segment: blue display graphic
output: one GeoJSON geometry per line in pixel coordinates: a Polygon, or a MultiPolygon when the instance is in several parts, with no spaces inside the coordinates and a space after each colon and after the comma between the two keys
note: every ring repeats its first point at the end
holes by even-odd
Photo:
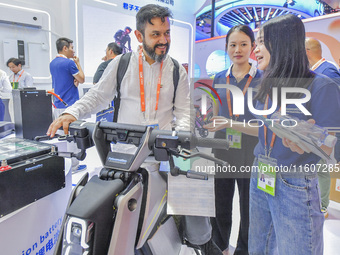
{"type": "Polygon", "coordinates": [[[201,69],[199,65],[195,63],[194,66],[194,78],[200,78],[201,73],[201,69]]]}
{"type": "Polygon", "coordinates": [[[209,77],[213,79],[216,73],[220,72],[226,69],[230,66],[231,63],[230,60],[225,51],[221,50],[215,50],[217,51],[213,51],[209,56],[206,63],[206,71],[209,77]]]}

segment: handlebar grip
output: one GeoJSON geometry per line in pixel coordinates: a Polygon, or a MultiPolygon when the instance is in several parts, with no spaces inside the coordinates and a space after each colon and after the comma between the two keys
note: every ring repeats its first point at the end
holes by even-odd
{"type": "MultiPolygon", "coordinates": [[[[37,136],[33,139],[36,141],[42,141],[54,139],[47,135],[43,135],[41,136],[37,136]]],[[[56,138],[60,137],[61,136],[57,134],[53,137],[56,138]]]]}
{"type": "Polygon", "coordinates": [[[229,144],[228,140],[224,139],[220,139],[204,138],[197,138],[197,145],[198,147],[202,147],[218,149],[229,149],[229,144]]]}
{"type": "Polygon", "coordinates": [[[136,132],[145,133],[147,128],[147,126],[137,125],[128,124],[111,122],[99,122],[99,127],[103,129],[108,128],[106,129],[119,130],[133,131],[136,132]]]}
{"type": "Polygon", "coordinates": [[[205,173],[196,172],[191,170],[188,170],[186,173],[186,177],[188,178],[195,179],[204,180],[208,180],[208,175],[205,173]]]}

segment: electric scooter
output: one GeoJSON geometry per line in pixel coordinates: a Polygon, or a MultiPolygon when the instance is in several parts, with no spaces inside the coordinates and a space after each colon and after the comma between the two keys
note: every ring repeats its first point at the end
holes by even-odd
{"type": "Polygon", "coordinates": [[[170,255],[179,254],[182,246],[182,242],[173,217],[166,214],[167,178],[167,172],[159,172],[159,165],[156,161],[169,161],[171,175],[185,174],[188,178],[207,180],[208,175],[191,171],[183,171],[175,166],[173,157],[191,158],[196,157],[204,158],[226,166],[226,162],[216,159],[209,155],[199,152],[196,147],[228,149],[228,141],[223,139],[198,138],[190,132],[183,132],[156,130],[151,127],[104,122],[90,123],[77,121],[70,124],[68,140],[73,140],[81,151],[75,156],[79,159],[84,159],[87,149],[95,145],[103,166],[98,177],[94,176],[88,181],[88,174],[84,175],[73,190],[65,214],[54,254],[77,255],[135,255],[170,255]],[[135,154],[114,150],[115,146],[120,143],[135,145],[135,154]],[[153,153],[154,162],[147,162],[151,152],[153,153]]]}

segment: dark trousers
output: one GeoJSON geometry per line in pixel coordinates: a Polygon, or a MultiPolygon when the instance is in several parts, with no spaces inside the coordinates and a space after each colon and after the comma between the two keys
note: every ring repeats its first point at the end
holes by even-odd
{"type": "MultiPolygon", "coordinates": [[[[216,173],[215,178],[215,195],[216,217],[211,219],[213,240],[219,247],[222,251],[228,248],[232,224],[232,212],[233,198],[235,190],[235,183],[237,183],[239,193],[240,215],[240,225],[237,246],[234,254],[239,255],[248,254],[248,241],[249,219],[249,186],[251,173],[239,171],[241,166],[252,166],[254,157],[253,154],[254,148],[258,142],[258,138],[242,134],[242,149],[216,150],[213,151],[216,158],[226,161],[232,166],[234,166],[239,170],[236,172],[216,173]]],[[[224,139],[226,138],[226,133],[222,131],[215,132],[215,138],[224,139]]]]}
{"type": "Polygon", "coordinates": [[[237,246],[234,254],[248,254],[248,240],[249,218],[249,184],[250,180],[247,178],[240,178],[236,179],[228,178],[219,178],[215,180],[215,195],[216,217],[211,219],[213,239],[222,251],[229,247],[229,240],[231,232],[232,222],[232,211],[233,199],[235,188],[235,184],[237,181],[238,190],[239,194],[240,214],[240,222],[238,238],[237,242],[237,246]]]}

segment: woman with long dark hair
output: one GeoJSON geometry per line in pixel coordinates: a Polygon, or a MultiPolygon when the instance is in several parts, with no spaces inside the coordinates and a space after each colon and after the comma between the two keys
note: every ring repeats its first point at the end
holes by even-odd
{"type": "MultiPolygon", "coordinates": [[[[249,246],[249,254],[253,255],[274,254],[278,251],[281,255],[292,254],[316,255],[323,254],[323,226],[324,218],[321,207],[317,173],[312,169],[318,169],[317,164],[321,158],[315,154],[306,152],[296,144],[286,138],[282,139],[264,125],[258,127],[235,124],[231,128],[259,137],[259,141],[254,150],[255,159],[254,164],[256,171],[252,172],[250,185],[249,246]],[[279,170],[272,172],[261,172],[265,168],[279,170]]],[[[283,88],[294,92],[285,94],[292,101],[286,105],[286,114],[331,129],[340,127],[340,90],[337,84],[327,77],[310,71],[305,48],[305,30],[302,21],[295,15],[289,14],[276,17],[263,24],[257,35],[255,53],[258,63],[258,69],[263,70],[263,77],[256,97],[257,101],[254,110],[264,110],[273,109],[280,112],[287,102],[281,102],[281,96],[283,88]],[[310,98],[306,97],[307,91],[310,91],[310,98]],[[276,89],[279,95],[273,96],[276,89]],[[291,102],[300,102],[295,104],[291,102]]],[[[330,155],[333,148],[323,145],[319,146],[326,154],[330,155]]],[[[230,126],[230,122],[226,124],[214,121],[215,128],[230,126]]],[[[271,118],[271,114],[267,114],[266,118],[271,118]]]]}
{"type": "MultiPolygon", "coordinates": [[[[273,254],[277,248],[280,254],[323,254],[323,226],[324,218],[321,207],[317,175],[315,171],[307,171],[318,163],[321,158],[312,153],[306,153],[298,146],[286,138],[280,139],[268,128],[260,127],[258,132],[259,142],[254,151],[255,157],[255,165],[261,166],[265,164],[273,166],[284,167],[285,171],[278,171],[271,181],[271,192],[265,189],[261,189],[259,174],[253,172],[250,187],[250,220],[249,243],[249,254],[273,254]]],[[[311,94],[310,100],[298,107],[294,104],[287,104],[287,114],[303,120],[313,119],[317,125],[325,127],[340,127],[340,89],[332,80],[310,71],[305,49],[305,30],[302,21],[294,15],[289,14],[277,17],[265,23],[257,34],[255,54],[258,61],[258,68],[264,70],[263,79],[256,98],[258,101],[255,108],[259,110],[271,109],[273,100],[273,89],[278,88],[278,102],[277,111],[281,110],[281,88],[307,88],[311,94]],[[303,106],[312,115],[307,115],[301,111],[303,106]]],[[[305,95],[297,93],[288,93],[287,97],[293,99],[301,99],[305,95]]],[[[332,149],[322,144],[321,148],[329,155],[332,149]]]]}

